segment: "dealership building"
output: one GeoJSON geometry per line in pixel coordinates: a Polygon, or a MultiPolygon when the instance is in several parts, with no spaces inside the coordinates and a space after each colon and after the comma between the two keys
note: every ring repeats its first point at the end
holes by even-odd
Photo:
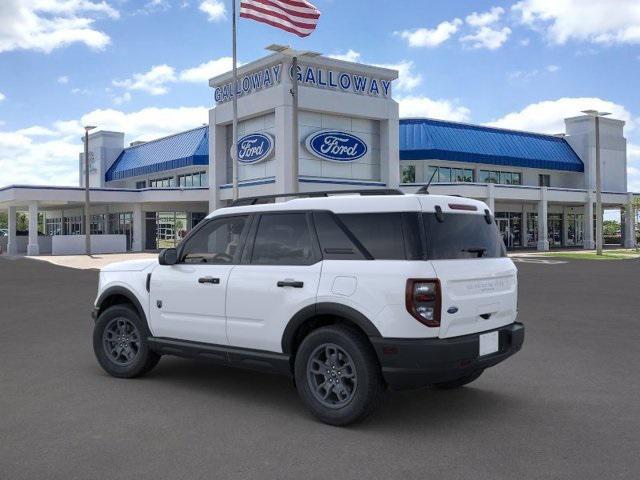
{"type": "MultiPolygon", "coordinates": [[[[416,191],[433,177],[429,193],[460,195],[485,201],[495,213],[496,221],[508,249],[529,248],[543,250],[560,247],[594,248],[595,166],[595,119],[585,115],[565,119],[565,132],[554,136],[423,118],[399,119],[398,106],[391,93],[398,71],[318,56],[304,56],[299,59],[298,178],[294,178],[292,75],[291,58],[275,53],[238,68],[238,173],[240,198],[289,192],[298,191],[385,188],[398,188],[408,193],[416,191]]],[[[234,89],[230,72],[209,80],[215,105],[209,112],[209,124],[152,141],[124,145],[125,132],[97,131],[89,136],[89,182],[91,193],[91,228],[93,253],[155,250],[174,245],[210,211],[225,206],[233,197],[231,149],[234,89]]],[[[16,185],[0,188],[0,210],[9,211],[8,235],[0,238],[0,248],[10,254],[23,253],[30,255],[84,253],[84,157],[79,155],[79,187],[16,185]],[[17,231],[17,212],[28,212],[28,233],[17,231]]],[[[635,245],[635,224],[631,213],[634,194],[627,191],[627,143],[623,133],[624,121],[610,118],[600,118],[600,139],[604,209],[619,209],[622,220],[622,243],[626,248],[635,245]]]]}

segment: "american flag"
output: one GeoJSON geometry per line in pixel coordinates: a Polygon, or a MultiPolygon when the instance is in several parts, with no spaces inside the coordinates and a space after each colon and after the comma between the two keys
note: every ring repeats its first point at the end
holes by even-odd
{"type": "Polygon", "coordinates": [[[284,30],[302,37],[306,37],[314,31],[317,25],[320,15],[320,11],[313,5],[305,0],[241,0],[240,7],[240,17],[252,19],[284,30]]]}

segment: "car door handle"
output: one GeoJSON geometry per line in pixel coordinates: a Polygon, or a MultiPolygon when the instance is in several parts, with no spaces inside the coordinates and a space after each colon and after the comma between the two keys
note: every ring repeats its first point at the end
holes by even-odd
{"type": "Polygon", "coordinates": [[[303,288],[304,284],[302,281],[288,280],[284,280],[282,281],[278,281],[277,284],[278,287],[288,287],[299,288],[303,288]]]}
{"type": "Polygon", "coordinates": [[[198,282],[201,284],[209,283],[212,284],[219,284],[221,279],[208,276],[205,277],[202,277],[198,279],[198,282]]]}

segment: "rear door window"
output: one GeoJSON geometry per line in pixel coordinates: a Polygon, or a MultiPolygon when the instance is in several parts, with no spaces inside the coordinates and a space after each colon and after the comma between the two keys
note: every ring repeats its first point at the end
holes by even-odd
{"type": "Polygon", "coordinates": [[[435,213],[423,213],[427,243],[427,257],[432,260],[449,259],[494,258],[507,256],[504,244],[500,238],[494,221],[487,223],[485,215],[481,214],[447,213],[442,216],[442,221],[438,220],[435,213]]]}
{"type": "Polygon", "coordinates": [[[263,214],[260,218],[255,239],[250,263],[261,265],[310,265],[315,263],[314,248],[305,213],[290,213],[285,214],[263,214]]]}
{"type": "Polygon", "coordinates": [[[353,234],[341,226],[333,214],[329,212],[313,212],[315,226],[321,247],[323,258],[329,260],[364,260],[365,256],[357,244],[358,240],[353,237],[353,234]]]}

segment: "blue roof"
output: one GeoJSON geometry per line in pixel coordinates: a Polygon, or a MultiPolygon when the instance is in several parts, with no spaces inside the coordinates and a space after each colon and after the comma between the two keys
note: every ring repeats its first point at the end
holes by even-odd
{"type": "Polygon", "coordinates": [[[429,119],[400,119],[400,160],[445,160],[509,166],[584,172],[584,165],[565,139],[556,136],[508,130],[429,119]]]}
{"type": "Polygon", "coordinates": [[[105,174],[105,181],[117,180],[195,165],[209,165],[208,148],[208,125],[194,129],[124,149],[113,164],[105,174]]]}

